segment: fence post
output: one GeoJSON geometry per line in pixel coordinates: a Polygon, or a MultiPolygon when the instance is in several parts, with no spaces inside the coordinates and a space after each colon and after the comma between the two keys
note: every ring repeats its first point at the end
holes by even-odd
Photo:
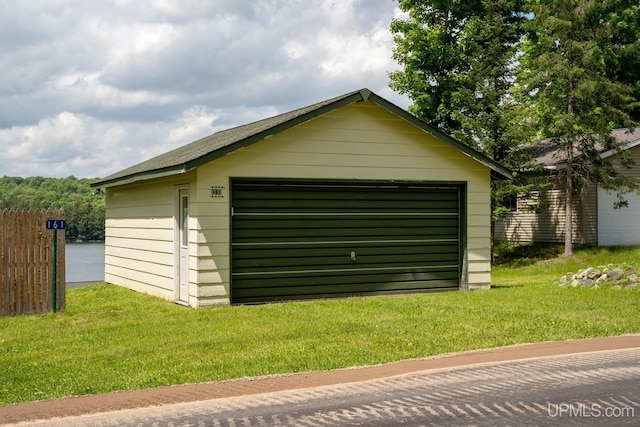
{"type": "Polygon", "coordinates": [[[53,254],[52,259],[53,257],[52,288],[52,312],[55,314],[56,310],[57,298],[56,300],[57,292],[57,279],[56,275],[57,271],[57,229],[53,229],[53,254]]]}

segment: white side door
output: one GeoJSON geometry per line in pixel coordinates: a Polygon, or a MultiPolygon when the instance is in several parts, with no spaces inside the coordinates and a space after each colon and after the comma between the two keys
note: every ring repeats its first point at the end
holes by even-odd
{"type": "Polygon", "coordinates": [[[178,301],[188,303],[189,293],[189,229],[188,225],[189,219],[189,196],[188,187],[177,188],[177,215],[176,219],[177,227],[176,251],[178,254],[178,265],[177,272],[178,278],[177,282],[178,286],[177,293],[178,301]]]}

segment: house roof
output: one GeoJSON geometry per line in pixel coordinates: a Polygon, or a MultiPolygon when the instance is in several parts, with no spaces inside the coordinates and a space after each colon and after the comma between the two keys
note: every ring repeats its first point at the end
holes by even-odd
{"type": "Polygon", "coordinates": [[[233,152],[349,104],[366,101],[370,101],[402,119],[412,124],[489,168],[494,178],[501,179],[511,179],[511,173],[508,169],[481,153],[440,131],[406,111],[366,89],[361,89],[299,109],[245,125],[218,132],[191,143],[137,164],[91,183],[93,188],[101,188],[126,184],[156,178],[184,173],[233,152]]]}
{"type": "MultiPolygon", "coordinates": [[[[534,158],[536,163],[547,168],[556,168],[565,164],[565,160],[563,154],[557,145],[550,140],[543,140],[535,147],[534,158]]],[[[611,137],[621,144],[620,149],[624,151],[632,148],[640,144],[640,128],[636,128],[633,132],[627,128],[612,130],[611,137]]],[[[608,149],[602,144],[597,144],[596,147],[602,158],[606,158],[615,154],[617,150],[608,149]]],[[[575,154],[579,156],[580,154],[576,149],[575,154]]]]}

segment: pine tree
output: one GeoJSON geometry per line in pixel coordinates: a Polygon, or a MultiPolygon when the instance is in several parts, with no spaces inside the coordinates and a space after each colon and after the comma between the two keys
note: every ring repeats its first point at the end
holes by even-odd
{"type": "Polygon", "coordinates": [[[594,0],[535,0],[530,3],[531,18],[527,24],[527,35],[521,60],[521,73],[518,80],[526,96],[524,102],[540,131],[540,136],[555,144],[561,154],[557,160],[565,163],[567,167],[562,170],[566,187],[565,256],[573,255],[573,207],[574,195],[588,182],[597,182],[609,187],[634,186],[599,157],[599,150],[603,148],[620,151],[620,144],[609,137],[613,128],[634,126],[630,113],[634,104],[633,87],[627,82],[616,79],[607,68],[607,63],[617,58],[626,47],[614,46],[611,42],[616,33],[615,23],[617,14],[626,9],[625,2],[594,0]]]}

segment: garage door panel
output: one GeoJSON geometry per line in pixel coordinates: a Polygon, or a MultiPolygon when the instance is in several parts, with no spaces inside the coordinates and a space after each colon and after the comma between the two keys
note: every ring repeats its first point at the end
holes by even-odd
{"type": "Polygon", "coordinates": [[[439,283],[429,282],[424,284],[420,282],[412,282],[413,286],[405,288],[399,287],[394,283],[381,284],[378,288],[373,288],[369,285],[363,285],[356,289],[350,292],[343,292],[344,288],[340,285],[332,286],[320,286],[295,289],[294,296],[291,294],[281,294],[276,293],[272,294],[265,292],[250,294],[239,297],[236,303],[249,303],[296,300],[357,296],[389,295],[396,294],[434,292],[439,291],[454,290],[447,281],[439,283]]]}
{"type": "Polygon", "coordinates": [[[234,181],[232,185],[232,302],[239,303],[335,296],[422,291],[458,288],[460,275],[459,188],[436,188],[428,186],[364,184],[344,186],[311,182],[292,185],[275,182],[257,182],[234,181]]]}
{"type": "Polygon", "coordinates": [[[234,263],[246,259],[270,259],[315,256],[330,256],[336,253],[343,254],[355,250],[358,256],[371,255],[392,255],[412,253],[421,254],[428,256],[432,254],[447,253],[458,256],[458,248],[456,240],[449,241],[443,240],[428,241],[422,240],[382,240],[378,241],[362,241],[332,242],[318,245],[289,243],[285,244],[245,245],[241,252],[233,253],[234,263]]]}
{"type": "Polygon", "coordinates": [[[447,287],[457,287],[457,271],[450,269],[441,269],[443,270],[405,272],[381,274],[362,274],[362,272],[340,275],[336,276],[329,273],[318,273],[311,275],[300,274],[296,277],[263,279],[248,279],[245,286],[234,288],[234,298],[253,296],[261,294],[278,295],[290,295],[294,296],[305,288],[304,293],[313,293],[314,289],[318,293],[326,292],[329,287],[336,292],[353,294],[374,289],[378,290],[396,288],[397,290],[422,288],[426,286],[447,287]]]}
{"type": "MultiPolygon", "coordinates": [[[[291,199],[303,201],[319,202],[323,205],[327,203],[335,204],[336,201],[346,201],[350,202],[367,201],[364,206],[381,205],[389,201],[402,201],[407,202],[409,207],[422,206],[427,206],[432,202],[457,202],[457,196],[450,192],[450,187],[439,189],[435,187],[403,186],[403,191],[397,191],[399,186],[372,185],[356,186],[324,186],[317,184],[313,187],[303,184],[298,186],[274,183],[278,185],[278,191],[272,191],[274,187],[270,184],[263,185],[254,182],[240,183],[234,187],[234,194],[240,198],[238,206],[256,206],[251,200],[260,200],[265,201],[270,200],[278,202],[283,199],[282,192],[292,195],[291,199]],[[426,188],[430,192],[417,201],[413,196],[413,192],[426,188]],[[374,192],[370,191],[373,187],[374,192]]],[[[283,207],[279,203],[278,207],[283,207]]]]}
{"type": "Polygon", "coordinates": [[[314,228],[312,229],[306,229],[304,233],[300,233],[299,229],[278,229],[277,235],[274,235],[274,230],[262,229],[237,230],[234,241],[238,243],[245,242],[259,242],[262,240],[282,242],[301,241],[312,239],[320,239],[327,240],[350,238],[351,240],[365,235],[368,239],[389,238],[401,239],[414,236],[430,236],[434,237],[445,236],[449,236],[457,232],[457,227],[414,227],[396,228],[366,227],[353,227],[314,228]]]}
{"type": "Polygon", "coordinates": [[[439,266],[402,268],[391,269],[391,268],[375,270],[356,269],[341,271],[323,271],[319,270],[299,271],[292,271],[282,275],[268,275],[261,276],[250,274],[244,274],[244,279],[242,285],[237,285],[234,289],[246,289],[256,287],[292,287],[300,285],[299,279],[303,279],[311,284],[354,283],[383,283],[388,281],[399,282],[417,280],[427,281],[431,280],[456,279],[457,270],[451,265],[444,264],[439,266]]]}
{"type": "Polygon", "coordinates": [[[425,264],[432,265],[457,265],[457,254],[441,254],[433,255],[426,259],[422,254],[391,257],[385,255],[375,256],[357,256],[358,263],[346,261],[350,258],[349,253],[343,256],[331,257],[298,257],[293,261],[283,258],[269,259],[268,263],[258,259],[237,261],[234,265],[234,273],[238,275],[244,273],[268,274],[283,273],[290,271],[298,271],[308,269],[319,270],[323,269],[330,270],[359,270],[367,269],[376,270],[381,265],[395,269],[403,267],[409,268],[425,264]]]}
{"type": "Polygon", "coordinates": [[[405,193],[395,192],[395,188],[379,189],[363,194],[358,194],[351,191],[347,193],[332,191],[319,192],[304,188],[295,193],[295,188],[286,188],[282,191],[289,192],[285,196],[277,192],[269,192],[267,188],[263,189],[262,195],[240,190],[234,190],[234,214],[253,213],[301,213],[310,212],[314,213],[355,212],[365,213],[373,211],[386,213],[401,212],[409,213],[414,212],[442,212],[456,213],[458,208],[457,195],[443,190],[434,190],[434,194],[428,194],[425,199],[415,199],[415,190],[405,193]],[[385,194],[383,190],[390,193],[385,194]]]}
{"type": "Polygon", "coordinates": [[[234,272],[240,273],[249,268],[269,270],[278,267],[284,267],[301,270],[307,267],[324,265],[336,268],[367,268],[382,265],[418,265],[425,264],[434,265],[440,262],[458,264],[458,245],[450,241],[449,245],[428,246],[424,245],[385,247],[357,247],[353,246],[316,248],[307,246],[283,250],[261,250],[255,251],[245,250],[233,252],[234,266],[234,272]]]}
{"type": "Polygon", "coordinates": [[[400,228],[413,227],[417,228],[424,227],[426,222],[431,227],[457,227],[458,218],[457,214],[444,215],[420,216],[368,216],[364,214],[348,215],[338,217],[316,216],[294,217],[282,216],[278,219],[272,218],[249,217],[245,218],[234,215],[235,223],[235,229],[238,231],[246,229],[251,230],[277,229],[286,230],[296,229],[301,230],[309,229],[312,220],[314,228],[351,228],[355,227],[362,228],[370,227],[377,228],[400,228]]]}

